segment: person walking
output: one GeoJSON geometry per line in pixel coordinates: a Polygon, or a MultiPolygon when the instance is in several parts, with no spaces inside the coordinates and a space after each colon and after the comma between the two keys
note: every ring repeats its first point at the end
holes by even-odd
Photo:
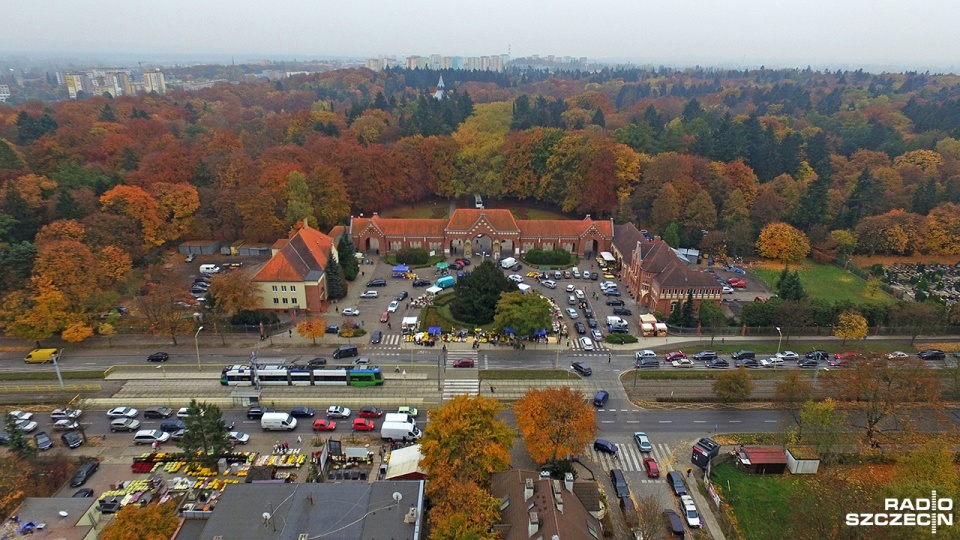
{"type": "Polygon", "coordinates": [[[690,477],[692,472],[692,468],[691,467],[687,467],[686,470],[686,475],[688,478],[690,477]]]}

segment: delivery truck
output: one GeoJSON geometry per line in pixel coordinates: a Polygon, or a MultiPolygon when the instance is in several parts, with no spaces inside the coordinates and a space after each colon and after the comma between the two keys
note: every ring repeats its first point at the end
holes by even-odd
{"type": "Polygon", "coordinates": [[[422,434],[421,430],[414,425],[407,422],[396,422],[384,421],[381,428],[381,438],[390,441],[413,441],[419,439],[422,434]]]}

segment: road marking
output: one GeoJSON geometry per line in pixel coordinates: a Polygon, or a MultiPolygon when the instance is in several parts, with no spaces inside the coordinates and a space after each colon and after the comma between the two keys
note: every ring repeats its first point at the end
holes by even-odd
{"type": "Polygon", "coordinates": [[[695,420],[695,421],[692,422],[694,423],[706,423],[706,421],[699,421],[695,420]]]}
{"type": "Polygon", "coordinates": [[[732,423],[740,423],[743,421],[737,420],[730,420],[727,422],[732,423]]]}
{"type": "Polygon", "coordinates": [[[627,409],[621,409],[620,412],[629,412],[629,410],[627,409]]]}
{"type": "Polygon", "coordinates": [[[667,424],[672,423],[672,421],[660,420],[662,421],[658,421],[658,423],[663,424],[667,424]]]}
{"type": "Polygon", "coordinates": [[[768,423],[777,423],[780,421],[776,420],[766,420],[763,422],[768,423]]]}
{"type": "Polygon", "coordinates": [[[608,421],[604,420],[606,421],[601,421],[601,423],[607,424],[611,424],[615,422],[616,421],[608,421]]]}
{"type": "Polygon", "coordinates": [[[641,422],[637,420],[632,420],[634,421],[627,421],[626,423],[638,424],[641,422]]]}

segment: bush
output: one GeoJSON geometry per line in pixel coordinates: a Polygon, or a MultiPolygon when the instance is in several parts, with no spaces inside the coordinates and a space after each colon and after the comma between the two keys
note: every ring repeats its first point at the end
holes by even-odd
{"type": "Polygon", "coordinates": [[[545,251],[541,249],[533,249],[525,253],[524,260],[531,265],[540,265],[563,266],[571,264],[572,258],[571,253],[565,250],[560,249],[556,249],[549,251],[545,251]]]}
{"type": "Polygon", "coordinates": [[[611,333],[606,336],[605,341],[609,343],[616,344],[630,344],[638,342],[638,338],[634,336],[629,334],[617,333],[611,333]]]}
{"type": "Polygon", "coordinates": [[[408,249],[402,249],[397,252],[396,257],[397,262],[401,264],[414,265],[422,265],[428,263],[429,259],[429,255],[428,252],[420,248],[410,248],[408,249]]]}
{"type": "Polygon", "coordinates": [[[260,324],[261,322],[266,325],[279,323],[279,318],[276,313],[266,313],[254,311],[240,311],[229,319],[229,324],[236,326],[252,326],[260,324]]]}

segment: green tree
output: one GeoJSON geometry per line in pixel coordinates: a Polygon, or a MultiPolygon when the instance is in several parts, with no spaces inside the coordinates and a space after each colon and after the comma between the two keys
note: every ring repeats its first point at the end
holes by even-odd
{"type": "Polygon", "coordinates": [[[17,423],[17,419],[9,414],[3,414],[4,418],[5,430],[9,438],[8,447],[10,451],[22,459],[26,459],[36,455],[38,450],[35,446],[31,445],[23,430],[17,423]]]}
{"type": "Polygon", "coordinates": [[[748,371],[741,367],[733,370],[724,371],[717,376],[712,385],[714,393],[720,401],[725,403],[742,402],[748,400],[752,394],[755,386],[748,371]]]}
{"type": "Polygon", "coordinates": [[[327,291],[328,299],[333,300],[338,300],[344,298],[347,293],[347,285],[343,276],[341,266],[338,261],[334,258],[331,252],[328,256],[326,271],[327,285],[327,291]]]}
{"type": "Polygon", "coordinates": [[[720,307],[715,302],[703,300],[701,303],[698,313],[698,319],[702,328],[708,331],[711,337],[711,346],[712,346],[718,329],[726,325],[726,317],[720,307]]]}
{"type": "Polygon", "coordinates": [[[840,225],[844,228],[853,229],[863,218],[874,215],[877,208],[881,207],[883,199],[883,188],[879,180],[873,177],[865,168],[859,176],[855,185],[844,203],[844,208],[839,217],[840,225]]]}
{"type": "Polygon", "coordinates": [[[665,228],[662,235],[662,240],[671,247],[678,248],[681,246],[681,233],[679,224],[675,222],[671,222],[665,228]]]}
{"type": "Polygon", "coordinates": [[[298,171],[291,171],[287,177],[287,183],[284,191],[287,203],[285,210],[285,225],[291,227],[299,221],[306,221],[317,226],[313,212],[313,197],[307,184],[307,180],[305,175],[298,171]]]}
{"type": "Polygon", "coordinates": [[[215,405],[202,402],[192,399],[188,407],[187,415],[185,419],[186,429],[179,445],[187,455],[198,455],[199,462],[206,467],[214,468],[222,455],[230,450],[232,446],[219,408],[215,405]]]}
{"type": "Polygon", "coordinates": [[[690,230],[711,230],[716,226],[717,220],[717,211],[713,201],[707,191],[702,190],[685,206],[683,224],[690,230]]]}
{"type": "Polygon", "coordinates": [[[798,437],[802,443],[812,445],[821,461],[829,464],[834,462],[838,452],[838,448],[844,429],[844,414],[837,409],[834,399],[828,398],[822,401],[807,401],[800,410],[799,414],[798,437]]]}
{"type": "Polygon", "coordinates": [[[801,376],[800,371],[789,371],[783,379],[774,383],[775,395],[774,399],[780,407],[786,409],[795,423],[798,434],[802,432],[802,428],[803,424],[801,414],[803,404],[810,400],[813,396],[814,389],[811,383],[801,376]]]}
{"type": "Polygon", "coordinates": [[[356,249],[352,241],[345,231],[340,237],[338,243],[338,257],[342,272],[343,277],[348,281],[354,281],[359,274],[359,265],[356,256],[356,249]]]}
{"type": "Polygon", "coordinates": [[[777,283],[778,296],[784,300],[793,301],[799,301],[803,299],[807,296],[800,278],[800,273],[796,270],[789,272],[785,267],[777,283]]]}
{"type": "Polygon", "coordinates": [[[688,291],[687,299],[675,308],[668,319],[668,323],[673,325],[680,326],[687,328],[691,328],[695,326],[696,321],[694,317],[694,311],[693,292],[692,289],[688,291]]]}
{"type": "Polygon", "coordinates": [[[546,298],[536,294],[524,294],[520,292],[512,292],[510,293],[502,293],[496,305],[496,310],[494,318],[494,326],[499,331],[508,326],[514,329],[517,336],[530,336],[536,331],[550,327],[552,320],[552,306],[546,298]]]}
{"type": "Polygon", "coordinates": [[[942,436],[928,442],[898,458],[896,468],[897,472],[893,475],[891,483],[887,486],[890,493],[886,496],[893,496],[899,498],[912,498],[929,496],[931,491],[936,490],[938,498],[950,498],[956,500],[960,492],[960,481],[957,476],[954,461],[955,457],[947,438],[942,436]]]}
{"type": "Polygon", "coordinates": [[[462,321],[474,324],[488,324],[494,320],[495,308],[502,292],[518,292],[516,284],[508,279],[502,271],[496,268],[492,262],[484,261],[469,275],[457,281],[454,287],[456,297],[450,304],[451,312],[456,319],[462,321]]]}

